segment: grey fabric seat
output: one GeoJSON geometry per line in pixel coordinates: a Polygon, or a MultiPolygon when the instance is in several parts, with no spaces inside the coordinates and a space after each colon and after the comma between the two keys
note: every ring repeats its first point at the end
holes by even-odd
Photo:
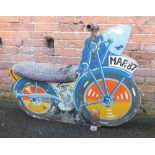
{"type": "Polygon", "coordinates": [[[26,62],[22,62],[13,66],[13,72],[18,75],[24,77],[34,80],[42,81],[53,82],[64,83],[71,82],[75,81],[78,76],[78,73],[76,72],[77,68],[77,66],[71,65],[67,65],[59,66],[46,64],[42,63],[26,62]]]}

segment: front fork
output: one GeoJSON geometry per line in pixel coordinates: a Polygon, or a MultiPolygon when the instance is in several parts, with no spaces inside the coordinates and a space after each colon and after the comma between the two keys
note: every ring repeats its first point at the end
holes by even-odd
{"type": "Polygon", "coordinates": [[[89,64],[85,63],[84,65],[86,66],[85,68],[91,76],[93,79],[98,88],[102,95],[102,99],[100,101],[86,104],[81,105],[83,106],[87,106],[95,104],[102,103],[106,106],[111,106],[111,103],[115,102],[113,100],[113,96],[116,91],[122,83],[124,81],[125,77],[122,78],[115,87],[110,94],[109,94],[105,79],[105,77],[104,73],[103,68],[102,66],[109,51],[110,44],[113,42],[111,40],[107,40],[108,44],[107,48],[105,52],[105,55],[102,61],[102,63],[99,55],[99,49],[97,44],[93,42],[91,43],[95,45],[96,49],[93,49],[90,54],[90,57],[88,58],[91,58],[91,53],[95,53],[97,57],[97,60],[100,73],[102,82],[104,88],[104,92],[97,80],[92,71],[89,67],[90,62],[89,60],[89,64]]]}

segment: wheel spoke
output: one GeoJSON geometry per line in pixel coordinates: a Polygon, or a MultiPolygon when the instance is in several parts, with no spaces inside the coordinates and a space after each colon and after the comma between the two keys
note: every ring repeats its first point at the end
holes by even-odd
{"type": "Polygon", "coordinates": [[[102,66],[100,58],[98,51],[95,53],[97,53],[97,57],[98,61],[99,69],[101,73],[102,84],[103,84],[105,91],[106,97],[108,97],[109,96],[107,86],[105,80],[105,78],[102,66]]]}
{"type": "Polygon", "coordinates": [[[102,101],[95,101],[97,102],[92,102],[83,104],[79,107],[84,107],[97,104],[102,103],[104,102],[102,101]]]}
{"type": "Polygon", "coordinates": [[[122,83],[124,81],[125,77],[123,77],[118,83],[110,94],[110,97],[113,96],[116,91],[122,83]]]}
{"type": "Polygon", "coordinates": [[[89,73],[90,73],[93,79],[101,93],[104,98],[105,96],[105,95],[101,87],[95,77],[91,70],[89,68],[89,73]]]}
{"type": "Polygon", "coordinates": [[[34,93],[38,92],[37,91],[37,84],[38,86],[37,82],[35,82],[34,89],[34,93]]]}

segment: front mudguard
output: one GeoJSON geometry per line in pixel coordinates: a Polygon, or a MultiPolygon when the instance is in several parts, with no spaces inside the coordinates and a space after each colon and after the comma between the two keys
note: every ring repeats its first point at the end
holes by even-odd
{"type": "MultiPolygon", "coordinates": [[[[103,72],[106,73],[114,73],[122,76],[126,78],[130,78],[129,79],[133,77],[133,74],[130,73],[122,69],[114,67],[103,67],[103,72]]],[[[96,72],[96,70],[93,71],[96,72]]],[[[98,69],[97,68],[97,70],[98,70],[98,69]]]]}

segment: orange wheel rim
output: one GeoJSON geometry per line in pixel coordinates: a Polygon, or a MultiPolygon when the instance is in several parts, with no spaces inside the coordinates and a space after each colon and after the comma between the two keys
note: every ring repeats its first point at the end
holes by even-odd
{"type": "MultiPolygon", "coordinates": [[[[131,106],[131,96],[130,92],[127,87],[123,84],[121,84],[114,94],[113,96],[114,102],[111,106],[108,107],[106,106],[102,103],[98,103],[93,105],[87,106],[87,110],[94,115],[95,112],[97,116],[97,117],[101,119],[108,120],[113,120],[118,119],[124,116],[129,110],[131,106]]],[[[85,96],[84,94],[85,103],[89,104],[90,103],[99,101],[101,97],[101,93],[95,83],[92,83],[88,88],[86,91],[85,96]]],[[[118,83],[118,81],[113,79],[106,79],[106,83],[108,90],[109,93],[113,92],[112,91],[118,83]]],[[[103,90],[104,90],[104,88],[101,80],[98,80],[99,83],[103,90]]]]}
{"type": "MultiPolygon", "coordinates": [[[[27,97],[23,97],[22,100],[23,101],[25,106],[26,106],[26,108],[33,112],[38,113],[44,113],[48,111],[50,107],[50,103],[46,101],[42,101],[44,100],[48,100],[44,98],[44,99],[37,104],[34,104],[34,103],[31,98],[27,97]]],[[[25,87],[22,92],[24,93],[22,94],[29,94],[34,93],[35,90],[34,85],[30,85],[26,87],[25,87]]],[[[42,88],[38,86],[37,85],[36,92],[37,93],[43,94],[47,92],[42,88]]]]}

